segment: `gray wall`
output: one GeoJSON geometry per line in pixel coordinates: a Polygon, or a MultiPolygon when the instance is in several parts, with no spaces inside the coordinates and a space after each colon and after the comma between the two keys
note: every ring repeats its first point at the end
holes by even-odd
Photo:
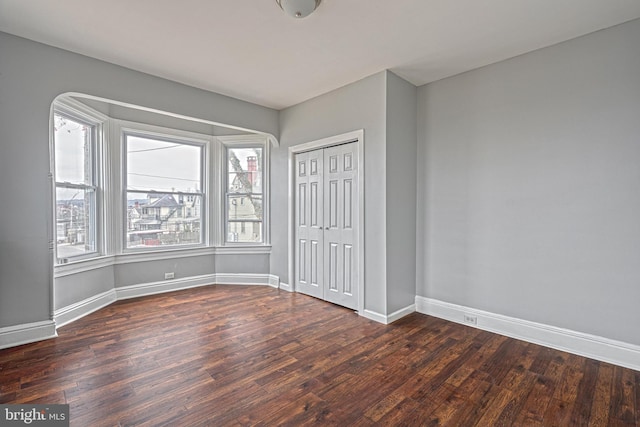
{"type": "Polygon", "coordinates": [[[114,266],[108,266],[74,274],[55,278],[54,297],[55,304],[54,309],[58,310],[84,300],[114,289],[114,266]]]}
{"type": "Polygon", "coordinates": [[[49,114],[51,104],[55,97],[65,92],[77,92],[207,120],[223,123],[278,135],[278,111],[183,85],[6,34],[0,32],[0,302],[0,327],[46,320],[51,316],[51,255],[47,245],[52,233],[48,228],[52,212],[49,180],[49,114]]]}
{"type": "Polygon", "coordinates": [[[270,256],[265,254],[252,254],[234,255],[228,254],[226,255],[220,254],[215,255],[215,263],[216,273],[247,274],[268,274],[270,271],[270,256]]]}
{"type": "MultiPolygon", "coordinates": [[[[232,129],[199,122],[146,111],[138,109],[125,107],[114,104],[107,104],[109,110],[105,114],[112,118],[164,127],[203,134],[216,136],[227,135],[241,135],[248,133],[232,129]]],[[[79,99],[83,102],[87,103],[86,100],[79,99]]],[[[89,105],[94,106],[95,102],[89,105]]]]}
{"type": "Polygon", "coordinates": [[[389,314],[415,303],[416,265],[416,235],[415,231],[416,213],[417,125],[417,87],[390,72],[387,75],[386,172],[387,180],[386,231],[387,247],[387,313],[389,314]]]}
{"type": "Polygon", "coordinates": [[[163,281],[165,273],[173,272],[175,275],[175,279],[182,279],[194,276],[206,275],[215,273],[214,255],[200,255],[202,256],[179,257],[174,258],[139,262],[133,262],[114,265],[115,286],[120,287],[147,283],[163,281]]]}
{"type": "Polygon", "coordinates": [[[639,345],[640,255],[640,24],[637,20],[419,88],[418,207],[418,295],[639,345]]]}
{"type": "Polygon", "coordinates": [[[279,148],[272,151],[271,184],[271,231],[273,248],[271,260],[271,273],[280,276],[283,282],[292,284],[288,274],[288,257],[287,248],[289,236],[287,212],[288,198],[288,147],[364,128],[365,217],[365,308],[386,315],[386,270],[385,199],[386,177],[385,141],[386,91],[386,72],[381,72],[349,85],[281,111],[280,118],[281,139],[279,148]]]}

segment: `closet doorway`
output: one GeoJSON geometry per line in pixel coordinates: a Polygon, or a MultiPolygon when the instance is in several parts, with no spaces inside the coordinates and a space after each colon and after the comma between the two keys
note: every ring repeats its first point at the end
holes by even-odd
{"type": "Polygon", "coordinates": [[[329,144],[319,146],[298,146],[296,152],[292,153],[294,198],[293,209],[293,271],[295,290],[357,311],[362,307],[361,298],[361,228],[361,178],[360,139],[337,139],[324,140],[329,144]]]}

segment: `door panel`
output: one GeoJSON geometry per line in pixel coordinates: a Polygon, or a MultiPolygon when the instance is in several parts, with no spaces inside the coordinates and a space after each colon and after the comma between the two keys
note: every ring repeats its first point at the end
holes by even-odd
{"type": "Polygon", "coordinates": [[[329,229],[334,229],[338,228],[338,213],[339,209],[338,202],[338,180],[333,180],[329,182],[329,196],[327,199],[328,208],[327,210],[329,213],[329,221],[328,225],[329,229]]]}
{"type": "Polygon", "coordinates": [[[317,182],[311,182],[311,193],[309,201],[310,202],[311,222],[311,226],[316,227],[322,227],[322,224],[319,224],[318,220],[319,214],[321,217],[321,206],[318,199],[319,195],[318,186],[322,185],[317,182]]]}
{"type": "MultiPolygon", "coordinates": [[[[298,206],[297,225],[298,227],[302,226],[306,226],[306,203],[300,203],[298,206]]],[[[299,197],[299,200],[306,200],[307,196],[307,182],[302,183],[298,184],[298,188],[297,197],[299,197]]]]}
{"type": "Polygon", "coordinates": [[[320,261],[322,254],[322,250],[320,246],[318,241],[311,241],[311,258],[310,262],[311,274],[310,280],[312,285],[317,286],[321,286],[318,278],[318,269],[321,268],[321,261],[320,261]]]}
{"type": "Polygon", "coordinates": [[[307,241],[304,239],[299,239],[297,243],[298,243],[297,257],[298,261],[298,271],[299,275],[298,279],[298,283],[308,283],[306,272],[306,266],[307,268],[306,261],[307,257],[306,256],[306,245],[307,241]]]}
{"type": "Polygon", "coordinates": [[[323,182],[322,178],[323,172],[323,160],[322,153],[310,152],[297,154],[295,175],[296,183],[296,202],[297,206],[295,224],[297,224],[295,241],[296,267],[299,271],[295,276],[297,291],[319,298],[323,298],[324,290],[322,285],[323,281],[323,232],[322,228],[323,220],[322,200],[321,199],[323,182]]]}
{"type": "Polygon", "coordinates": [[[353,250],[353,246],[345,243],[343,251],[344,258],[343,262],[344,268],[343,293],[352,297],[353,293],[352,289],[353,283],[353,255],[352,257],[353,250]]]}
{"type": "Polygon", "coordinates": [[[338,267],[339,269],[338,260],[338,244],[330,241],[328,249],[328,258],[327,256],[328,264],[328,282],[330,291],[338,291],[338,267]]]}
{"type": "Polygon", "coordinates": [[[343,213],[343,225],[344,229],[353,229],[353,191],[353,181],[350,179],[345,179],[343,182],[343,199],[344,197],[343,206],[344,206],[343,213]]]}

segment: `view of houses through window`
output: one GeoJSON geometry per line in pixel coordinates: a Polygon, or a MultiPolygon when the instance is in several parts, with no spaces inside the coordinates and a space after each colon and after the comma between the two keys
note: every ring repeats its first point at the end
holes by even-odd
{"type": "Polygon", "coordinates": [[[227,194],[227,242],[263,242],[262,226],[263,222],[263,151],[262,147],[236,148],[229,148],[227,150],[227,171],[228,175],[227,180],[228,187],[227,194]]]}
{"type": "Polygon", "coordinates": [[[127,156],[126,169],[126,248],[132,248],[199,244],[203,242],[202,228],[203,182],[204,145],[141,135],[125,133],[125,144],[127,156]]]}
{"type": "Polygon", "coordinates": [[[56,111],[54,115],[54,143],[55,161],[54,176],[56,189],[55,193],[56,233],[55,237],[57,258],[63,262],[70,258],[86,255],[97,251],[96,191],[96,145],[95,141],[96,131],[96,126],[56,111]]]}

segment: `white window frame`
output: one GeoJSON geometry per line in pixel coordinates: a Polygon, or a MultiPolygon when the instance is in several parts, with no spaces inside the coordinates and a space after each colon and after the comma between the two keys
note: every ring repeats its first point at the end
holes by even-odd
{"type": "Polygon", "coordinates": [[[214,151],[212,147],[215,143],[214,138],[208,135],[201,134],[175,129],[119,120],[113,120],[116,129],[114,133],[120,137],[120,157],[119,166],[121,170],[120,189],[122,194],[119,199],[120,223],[115,226],[120,229],[119,247],[118,253],[127,254],[191,250],[210,246],[212,242],[210,230],[213,223],[211,212],[215,209],[212,205],[218,199],[214,184],[211,180],[210,166],[213,162],[214,151]],[[127,160],[126,139],[127,135],[160,140],[188,145],[198,146],[202,148],[200,175],[201,189],[199,193],[191,193],[164,191],[148,191],[151,193],[181,195],[185,196],[192,195],[197,195],[201,197],[201,221],[200,225],[201,239],[200,243],[180,245],[170,245],[127,248],[127,194],[128,190],[127,179],[127,160]]]}
{"type": "Polygon", "coordinates": [[[79,102],[69,99],[57,100],[52,103],[51,114],[51,127],[50,156],[52,181],[53,221],[53,241],[54,264],[56,266],[99,258],[105,253],[104,239],[105,221],[104,198],[105,194],[104,159],[104,145],[106,129],[109,118],[79,102]],[[81,190],[92,190],[95,195],[95,204],[91,221],[95,250],[74,256],[62,258],[58,256],[57,231],[57,188],[73,188],[81,190]],[[55,136],[54,128],[55,124],[54,115],[59,115],[92,127],[91,146],[91,166],[92,184],[75,184],[56,181],[55,136]]]}
{"type": "Polygon", "coordinates": [[[244,247],[259,247],[270,246],[270,223],[269,219],[270,211],[270,174],[269,170],[270,164],[270,143],[265,135],[235,135],[233,136],[219,136],[217,138],[220,143],[220,149],[221,167],[219,168],[221,173],[220,199],[223,210],[220,220],[221,225],[220,240],[218,243],[220,247],[231,247],[235,248],[244,247]],[[262,233],[262,242],[238,242],[228,241],[228,227],[229,221],[228,217],[229,207],[227,206],[228,200],[228,190],[229,186],[228,179],[229,175],[228,166],[228,149],[233,148],[254,148],[258,147],[262,149],[262,198],[263,202],[262,233]]]}

